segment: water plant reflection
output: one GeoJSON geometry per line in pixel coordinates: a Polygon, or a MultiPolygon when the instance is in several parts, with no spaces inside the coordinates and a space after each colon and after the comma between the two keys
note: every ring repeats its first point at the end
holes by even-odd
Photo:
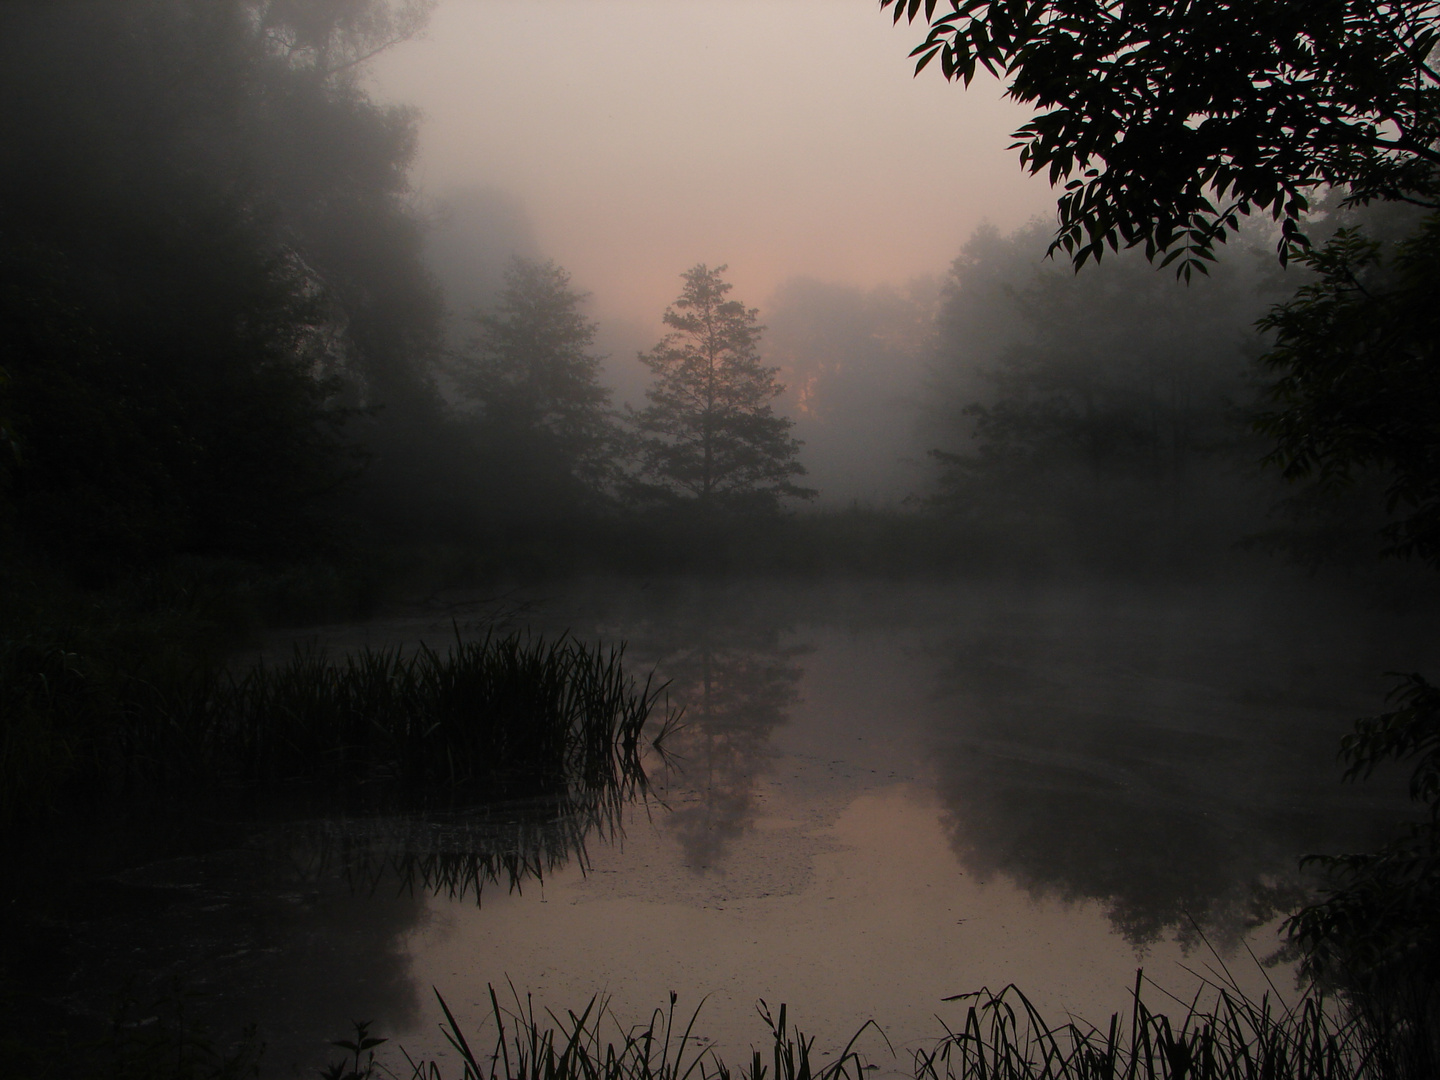
{"type": "Polygon", "coordinates": [[[520,891],[528,880],[538,882],[573,863],[588,872],[591,841],[610,842],[623,834],[623,815],[634,787],[617,786],[582,793],[566,799],[488,804],[461,810],[420,815],[321,819],[287,825],[277,839],[288,857],[310,879],[338,876],[356,893],[376,894],[389,889],[410,894],[423,890],[455,901],[472,900],[478,905],[487,886],[503,885],[509,891],[520,891]]]}

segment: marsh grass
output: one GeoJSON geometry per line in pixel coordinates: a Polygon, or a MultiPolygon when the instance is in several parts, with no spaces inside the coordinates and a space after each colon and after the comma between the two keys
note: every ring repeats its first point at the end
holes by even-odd
{"type": "MultiPolygon", "coordinates": [[[[298,650],[288,663],[217,680],[184,727],[196,744],[197,754],[245,779],[279,781],[322,780],[349,786],[379,784],[418,793],[480,788],[487,797],[513,799],[643,785],[644,730],[662,690],[648,681],[638,687],[622,668],[622,648],[589,647],[567,636],[551,640],[520,632],[465,641],[458,634],[445,653],[422,644],[413,651],[365,649],[333,661],[320,650],[298,650]]],[[[162,727],[153,733],[162,744],[168,735],[162,727]]]]}
{"type": "MultiPolygon", "coordinates": [[[[1144,1001],[1144,975],[1138,971],[1129,1015],[1114,1014],[1106,1027],[1096,1027],[1072,1018],[1053,1025],[1015,985],[948,998],[965,1006],[962,1022],[931,1046],[915,1053],[910,1064],[915,1080],[1390,1080],[1370,1034],[1334,1002],[1312,991],[1287,1007],[1271,991],[1254,1001],[1231,983],[1208,982],[1189,1003],[1171,998],[1175,1011],[1155,1011],[1144,1001]]],[[[504,1009],[492,986],[490,996],[495,1038],[489,1053],[477,1053],[442,997],[443,1033],[458,1055],[458,1072],[447,1072],[436,1062],[407,1060],[412,1080],[733,1080],[859,1080],[877,1066],[856,1049],[870,1023],[861,1028],[832,1063],[818,1064],[811,1040],[790,1027],[784,1005],[774,1018],[762,1000],[759,1012],[769,1028],[769,1051],[753,1050],[749,1061],[735,1071],[692,1035],[698,1008],[682,1031],[677,1024],[673,993],[668,1011],[656,1010],[646,1025],[626,1029],[612,1016],[607,998],[594,997],[581,1012],[537,1014],[532,1002],[511,991],[516,1007],[504,1009]]]]}
{"type": "MultiPolygon", "coordinates": [[[[760,1015],[770,1031],[770,1053],[753,1050],[750,1062],[735,1074],[694,1031],[703,999],[681,1028],[676,1012],[677,996],[671,992],[668,1009],[654,1009],[645,1025],[624,1026],[612,1011],[609,997],[597,995],[580,1011],[538,1013],[530,996],[523,1000],[511,985],[512,1008],[503,1007],[493,985],[488,989],[495,1032],[490,1053],[476,1052],[442,995],[436,994],[445,1019],[441,1031],[459,1058],[459,1080],[731,1080],[732,1075],[752,1080],[864,1080],[866,1062],[854,1048],[858,1039],[872,1024],[865,1024],[834,1061],[820,1065],[813,1054],[814,1039],[789,1026],[785,1005],[774,1016],[762,1000],[759,1004],[760,1015]]],[[[413,1080],[447,1080],[439,1063],[408,1058],[413,1080]]]]}
{"type": "Polygon", "coordinates": [[[963,1022],[933,1049],[915,1056],[916,1080],[1195,1080],[1381,1080],[1368,1032],[1319,994],[1307,994],[1293,1007],[1284,1006],[1268,991],[1257,1002],[1231,985],[1208,985],[1208,1003],[1202,1008],[1200,994],[1173,1014],[1153,1011],[1143,999],[1144,977],[1138,972],[1128,1020],[1115,1013],[1104,1028],[1073,1019],[1053,1026],[1013,984],[994,994],[987,989],[948,1000],[967,1002],[963,1022]]]}
{"type": "Polygon", "coordinates": [[[316,648],[298,648],[288,661],[233,673],[217,667],[167,663],[164,657],[118,664],[58,641],[8,641],[0,645],[0,771],[5,795],[0,820],[11,820],[64,792],[68,801],[159,798],[212,799],[225,792],[304,791],[362,801],[368,810],[508,799],[573,799],[594,791],[625,799],[644,787],[643,753],[662,741],[676,718],[666,710],[655,716],[665,688],[633,679],[624,671],[621,649],[586,645],[567,636],[552,640],[521,632],[464,639],[458,632],[450,648],[369,649],[335,658],[316,648]]]}

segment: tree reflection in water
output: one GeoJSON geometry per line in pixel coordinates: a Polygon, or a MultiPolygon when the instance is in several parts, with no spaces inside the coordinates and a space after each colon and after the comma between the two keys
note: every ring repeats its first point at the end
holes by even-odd
{"type": "Polygon", "coordinates": [[[1351,655],[1328,664],[1304,653],[1304,634],[1238,634],[1229,626],[1168,625],[1135,614],[1090,611],[1065,616],[1008,613],[957,637],[943,650],[939,697],[938,785],[955,849],[966,869],[980,877],[1003,873],[1035,896],[1102,903],[1117,931],[1140,949],[1170,935],[1191,946],[1203,935],[1215,945],[1236,946],[1246,932],[1292,909],[1304,892],[1296,857],[1307,851],[1366,849],[1393,809],[1337,784],[1333,750],[1350,717],[1363,709],[1367,657],[1351,655]]]}

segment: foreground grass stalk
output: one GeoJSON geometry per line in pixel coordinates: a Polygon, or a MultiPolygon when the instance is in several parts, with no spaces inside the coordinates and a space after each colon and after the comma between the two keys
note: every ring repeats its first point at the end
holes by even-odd
{"type": "MultiPolygon", "coordinates": [[[[1023,992],[1011,984],[995,994],[986,989],[947,1000],[966,1003],[963,1021],[930,1048],[915,1053],[912,1063],[914,1080],[1392,1080],[1367,1028],[1348,1017],[1336,1003],[1311,992],[1287,1008],[1268,992],[1256,1002],[1231,985],[1207,987],[1207,1006],[1196,997],[1176,1016],[1152,1010],[1143,999],[1145,981],[1138,971],[1129,1018],[1114,1015],[1103,1029],[1072,1019],[1052,1026],[1023,992]]],[[[696,1045],[693,1033],[698,1007],[677,1040],[674,994],[668,1010],[656,1010],[645,1026],[626,1028],[613,1017],[607,997],[593,997],[581,1012],[537,1014],[533,1002],[511,990],[515,1008],[504,1009],[492,986],[489,999],[496,1037],[490,1054],[477,1053],[439,992],[444,1034],[458,1056],[459,1073],[446,1072],[438,1062],[408,1059],[412,1080],[733,1080],[861,1080],[874,1066],[854,1048],[869,1023],[852,1038],[834,1063],[817,1066],[811,1039],[790,1028],[784,1005],[773,1018],[762,1000],[759,1011],[769,1029],[770,1055],[753,1049],[749,1063],[733,1072],[711,1047],[696,1045]]]]}
{"type": "MultiPolygon", "coordinates": [[[[441,1030],[459,1058],[459,1080],[732,1080],[732,1070],[693,1034],[703,999],[681,1031],[676,1016],[677,995],[671,993],[668,1009],[656,1009],[644,1026],[624,1027],[612,1013],[608,997],[597,995],[579,1012],[538,1014],[529,995],[522,1001],[512,985],[513,1010],[502,1007],[493,985],[490,989],[491,1015],[497,1034],[490,1055],[477,1055],[442,995],[436,994],[445,1020],[441,1030]]],[[[759,1012],[771,1031],[773,1075],[757,1049],[749,1065],[733,1075],[742,1080],[806,1080],[864,1080],[865,1061],[854,1050],[854,1037],[836,1061],[816,1068],[812,1057],[813,1039],[789,1027],[784,1004],[773,1018],[762,1000],[759,1012]]],[[[412,1080],[448,1080],[438,1062],[409,1059],[412,1080]]]]}

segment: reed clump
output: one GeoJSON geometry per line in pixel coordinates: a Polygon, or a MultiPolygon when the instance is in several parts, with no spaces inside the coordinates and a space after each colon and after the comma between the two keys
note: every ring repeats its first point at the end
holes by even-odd
{"type": "Polygon", "coordinates": [[[666,714],[647,732],[665,688],[632,679],[623,668],[623,649],[587,645],[567,636],[549,639],[522,632],[464,640],[458,633],[450,648],[368,649],[334,658],[317,648],[297,649],[288,661],[234,672],[219,668],[152,663],[122,666],[58,642],[9,641],[0,646],[0,769],[6,782],[0,821],[10,820],[63,792],[67,800],[208,795],[224,791],[285,788],[360,793],[413,806],[465,799],[559,798],[581,791],[633,792],[644,785],[643,752],[662,738],[675,718],[666,714]]]}
{"type": "Polygon", "coordinates": [[[1208,1005],[1201,1007],[1198,995],[1176,1015],[1151,1010],[1142,996],[1143,978],[1138,972],[1128,1023],[1117,1012],[1103,1029],[1072,1019],[1052,1026],[1013,984],[996,993],[985,989],[953,999],[968,1003],[962,1024],[930,1050],[915,1056],[915,1080],[1185,1080],[1389,1080],[1379,1068],[1371,1031],[1319,994],[1306,994],[1295,1006],[1283,1006],[1269,992],[1256,1001],[1231,986],[1212,987],[1208,1005]]]}
{"type": "Polygon", "coordinates": [[[624,672],[621,648],[590,647],[567,636],[552,640],[521,632],[466,641],[459,638],[444,652],[422,644],[414,650],[367,649],[333,660],[319,650],[298,650],[287,664],[255,667],[241,676],[216,681],[188,727],[202,743],[199,753],[251,780],[284,781],[321,780],[349,785],[378,783],[415,791],[480,787],[494,797],[527,798],[643,781],[642,739],[660,692],[649,680],[639,686],[624,672]]]}

